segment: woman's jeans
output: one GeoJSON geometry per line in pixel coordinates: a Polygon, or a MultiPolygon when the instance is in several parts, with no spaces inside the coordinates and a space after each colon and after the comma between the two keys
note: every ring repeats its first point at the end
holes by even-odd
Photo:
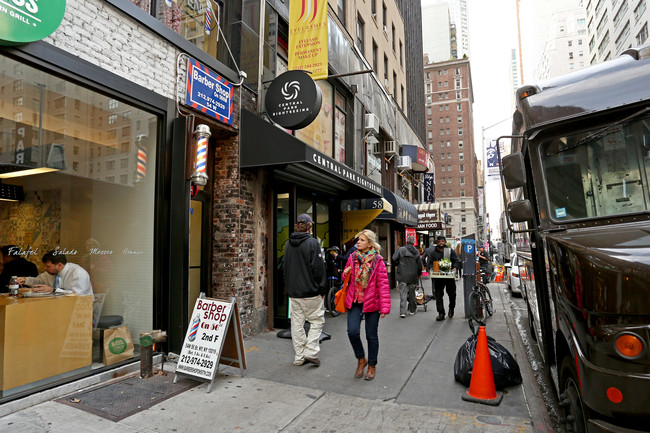
{"type": "Polygon", "coordinates": [[[378,330],[378,325],[380,317],[380,312],[373,312],[363,313],[362,308],[363,304],[353,303],[351,308],[347,311],[347,330],[349,339],[357,359],[365,358],[364,348],[360,336],[360,330],[362,314],[365,315],[365,331],[368,344],[368,366],[375,366],[377,363],[378,351],[379,347],[378,330]]]}

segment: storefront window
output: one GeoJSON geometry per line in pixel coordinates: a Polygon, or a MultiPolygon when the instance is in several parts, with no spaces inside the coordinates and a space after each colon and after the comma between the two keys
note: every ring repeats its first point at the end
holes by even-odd
{"type": "Polygon", "coordinates": [[[318,116],[311,124],[304,128],[296,131],[296,137],[312,147],[330,157],[333,157],[333,132],[334,128],[333,115],[333,89],[331,84],[324,80],[315,81],[320,86],[322,94],[322,105],[318,116]]]}
{"type": "MultiPolygon", "coordinates": [[[[0,107],[0,185],[20,192],[14,201],[0,201],[0,246],[17,246],[21,257],[36,265],[40,274],[45,271],[42,255],[52,250],[65,254],[68,264],[79,265],[89,276],[92,296],[74,295],[34,297],[37,293],[27,291],[23,297],[0,296],[1,324],[5,338],[0,349],[0,362],[5,373],[2,378],[2,396],[104,366],[100,341],[102,319],[111,316],[127,325],[136,348],[140,332],[152,330],[153,321],[153,231],[158,117],[146,111],[0,55],[0,91],[4,95],[0,107]],[[46,307],[56,310],[39,329],[34,315],[46,307]],[[17,361],[27,371],[33,358],[37,375],[11,371],[17,361]],[[19,106],[4,102],[22,97],[26,104],[19,106]],[[4,323],[10,309],[15,313],[13,323],[4,323]],[[34,330],[25,334],[19,327],[24,325],[34,330]],[[44,347],[38,339],[44,336],[49,343],[44,347]],[[13,86],[18,76],[22,81],[22,87],[13,86]],[[12,339],[12,333],[20,333],[20,338],[12,339]],[[62,308],[67,298],[70,309],[62,308]]],[[[45,272],[42,277],[53,285],[55,276],[45,272]]],[[[3,266],[10,267],[3,254],[3,266]]]]}

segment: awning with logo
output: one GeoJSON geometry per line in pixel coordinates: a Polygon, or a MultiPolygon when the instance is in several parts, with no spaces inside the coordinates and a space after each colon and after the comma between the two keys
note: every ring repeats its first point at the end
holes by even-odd
{"type": "Polygon", "coordinates": [[[283,180],[289,181],[313,190],[326,192],[342,198],[377,197],[382,197],[382,187],[378,184],[341,163],[309,146],[300,140],[266,121],[248,110],[242,110],[241,120],[240,147],[240,168],[265,167],[272,168],[274,177],[283,180]]]}
{"type": "Polygon", "coordinates": [[[417,226],[418,230],[443,230],[447,227],[444,222],[444,213],[441,211],[439,203],[421,203],[416,206],[418,217],[418,221],[417,226]]]}
{"type": "Polygon", "coordinates": [[[418,219],[417,216],[417,210],[414,205],[402,198],[396,195],[387,188],[383,188],[384,197],[392,206],[392,211],[385,210],[375,218],[378,219],[395,221],[404,225],[413,227],[417,226],[418,219]]]}

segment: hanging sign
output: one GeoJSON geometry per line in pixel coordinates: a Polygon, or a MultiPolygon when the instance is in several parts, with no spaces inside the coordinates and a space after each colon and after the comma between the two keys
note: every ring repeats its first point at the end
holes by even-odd
{"type": "Polygon", "coordinates": [[[227,80],[195,60],[189,58],[187,67],[186,98],[185,104],[231,126],[233,122],[233,85],[227,81],[227,80]]]}
{"type": "Polygon", "coordinates": [[[64,17],[66,4],[66,0],[0,0],[0,45],[17,45],[37,41],[43,39],[53,33],[60,25],[64,17]]]}
{"type": "Polygon", "coordinates": [[[302,71],[287,71],[274,79],[267,90],[265,98],[265,107],[268,115],[272,121],[285,128],[293,130],[304,128],[317,118],[322,104],[322,94],[320,88],[308,74],[302,71]]]}
{"type": "Polygon", "coordinates": [[[290,1],[289,12],[289,41],[288,66],[290,70],[302,70],[309,71],[315,80],[328,78],[328,25],[327,20],[328,0],[307,0],[297,1],[290,1]]]}
{"type": "MultiPolygon", "coordinates": [[[[213,382],[219,364],[239,366],[242,371],[246,368],[243,347],[237,304],[234,300],[228,301],[206,298],[202,296],[196,302],[182,347],[180,357],[176,369],[176,374],[182,374],[195,377],[207,381],[213,382]]],[[[208,388],[208,393],[211,389],[212,382],[208,388]]]]}

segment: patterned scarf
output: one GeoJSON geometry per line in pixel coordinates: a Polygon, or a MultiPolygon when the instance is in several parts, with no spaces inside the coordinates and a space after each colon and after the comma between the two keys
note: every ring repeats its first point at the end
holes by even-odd
{"type": "Polygon", "coordinates": [[[371,271],[372,264],[376,254],[378,253],[374,248],[363,254],[360,250],[356,252],[357,258],[355,261],[355,280],[356,284],[360,286],[364,291],[367,286],[371,271]]]}

